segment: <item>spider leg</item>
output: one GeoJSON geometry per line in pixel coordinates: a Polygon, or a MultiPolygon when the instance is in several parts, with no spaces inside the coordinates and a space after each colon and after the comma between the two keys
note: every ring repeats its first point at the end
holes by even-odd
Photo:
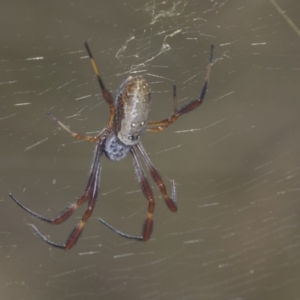
{"type": "Polygon", "coordinates": [[[119,230],[118,230],[101,218],[98,218],[99,221],[104,225],[110,229],[114,232],[123,237],[128,239],[140,241],[144,241],[143,236],[137,236],[131,235],[124,233],[119,230]]]}
{"type": "Polygon", "coordinates": [[[141,241],[145,241],[149,240],[152,232],[153,222],[153,215],[155,204],[153,193],[150,185],[146,177],[139,159],[138,155],[137,155],[135,147],[130,148],[130,153],[132,154],[134,165],[135,171],[143,193],[148,201],[148,210],[147,217],[145,221],[143,229],[142,236],[135,236],[124,233],[118,230],[112,226],[102,219],[100,217],[98,220],[113,231],[123,237],[134,240],[141,241]]]}
{"type": "Polygon", "coordinates": [[[44,235],[40,233],[40,232],[35,225],[30,224],[30,225],[37,235],[45,242],[52,246],[62,249],[68,250],[72,248],[75,244],[80,236],[85,225],[85,224],[92,214],[95,207],[98,191],[98,184],[100,176],[100,163],[99,166],[93,180],[93,183],[91,187],[92,191],[92,193],[89,197],[88,208],[85,212],[81,220],[73,230],[69,236],[65,244],[62,244],[56,243],[50,240],[44,235]]]}
{"type": "Polygon", "coordinates": [[[96,142],[100,140],[108,128],[106,128],[97,136],[90,136],[82,135],[72,131],[71,129],[64,124],[53,115],[49,112],[47,112],[47,114],[52,120],[56,122],[59,126],[70,134],[76,139],[81,140],[85,140],[91,142],[96,142]]]}
{"type": "Polygon", "coordinates": [[[211,69],[213,62],[213,57],[214,47],[215,46],[211,45],[209,57],[209,63],[207,67],[207,71],[204,84],[202,90],[198,99],[192,101],[178,109],[177,110],[176,89],[176,84],[173,84],[173,95],[174,107],[174,111],[173,115],[169,118],[165,119],[161,121],[149,121],[147,125],[147,131],[155,132],[159,132],[162,131],[177,120],[180,116],[189,112],[195,109],[202,104],[206,94],[207,89],[211,71],[211,69]]]}
{"type": "Polygon", "coordinates": [[[172,187],[172,198],[170,198],[167,192],[166,187],[159,173],[154,166],[150,159],[141,143],[140,143],[136,145],[136,147],[144,160],[146,165],[148,168],[153,179],[158,186],[163,196],[168,207],[172,212],[176,212],[177,211],[176,198],[176,190],[174,181],[173,180],[172,187]]]}
{"type": "Polygon", "coordinates": [[[87,192],[81,197],[77,200],[77,202],[71,205],[60,213],[54,218],[48,218],[37,213],[31,210],[24,205],[10,193],[9,194],[9,195],[13,201],[27,212],[33,216],[48,223],[57,225],[63,222],[68,219],[79,206],[87,201],[89,195],[89,191],[85,191],[87,192]]]}
{"type": "Polygon", "coordinates": [[[103,151],[103,147],[105,139],[103,139],[97,144],[91,172],[85,192],[85,193],[78,201],[62,212],[56,217],[52,219],[45,217],[34,212],[26,207],[22,204],[11,194],[9,194],[10,196],[19,206],[32,215],[42,220],[52,224],[59,224],[68,219],[77,208],[88,200],[88,208],[85,212],[81,220],[71,233],[68,238],[65,244],[61,244],[53,242],[42,235],[35,225],[30,224],[30,225],[38,236],[47,243],[55,247],[67,250],[72,248],[78,239],[84,227],[86,222],[90,217],[95,207],[98,191],[101,168],[101,158],[103,151]]]}
{"type": "Polygon", "coordinates": [[[102,92],[103,98],[105,99],[109,106],[110,112],[109,125],[108,125],[111,129],[113,126],[113,121],[115,114],[115,107],[113,99],[111,95],[106,89],[102,79],[101,80],[100,73],[97,66],[87,42],[84,43],[84,44],[88,53],[91,63],[93,70],[96,76],[100,87],[102,92]]]}
{"type": "Polygon", "coordinates": [[[103,145],[105,139],[103,139],[99,144],[96,149],[96,153],[94,159],[93,158],[92,168],[85,191],[84,195],[83,195],[74,203],[61,212],[54,218],[48,218],[37,213],[31,210],[24,205],[16,198],[10,193],[9,194],[13,201],[22,208],[30,214],[39,219],[49,223],[57,225],[67,220],[79,206],[87,201],[92,192],[92,190],[94,182],[94,178],[97,171],[97,168],[99,168],[99,158],[97,152],[98,147],[103,145]]]}

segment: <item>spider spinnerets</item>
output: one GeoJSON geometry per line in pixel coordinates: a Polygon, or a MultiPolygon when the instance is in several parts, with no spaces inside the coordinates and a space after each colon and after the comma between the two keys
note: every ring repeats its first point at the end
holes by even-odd
{"type": "Polygon", "coordinates": [[[111,160],[119,160],[125,157],[128,152],[131,154],[136,174],[142,191],[148,202],[148,211],[141,236],[129,235],[118,230],[100,218],[98,220],[113,231],[118,234],[126,238],[139,241],[147,241],[150,237],[153,225],[153,215],[155,204],[153,193],[151,187],[142,167],[142,161],[149,171],[152,178],[159,188],[169,209],[173,212],[177,211],[175,186],[174,181],[172,187],[172,194],[170,198],[165,185],[160,175],[152,163],[140,141],[145,131],[156,132],[162,131],[177,120],[180,116],[189,112],[195,109],[202,104],[207,90],[213,59],[214,45],[211,46],[209,56],[209,62],[203,87],[198,98],[192,101],[178,109],[176,98],[176,83],[173,84],[173,90],[174,112],[170,117],[160,121],[148,121],[151,101],[151,91],[145,79],[141,76],[130,76],[122,83],[114,101],[111,95],[106,89],[102,80],[97,66],[87,43],[85,45],[95,74],[99,83],[103,97],[109,106],[110,112],[108,125],[96,136],[88,136],[75,133],[55,117],[48,112],[48,116],[76,139],[89,141],[96,143],[96,148],[88,181],[84,194],[74,203],[61,212],[54,218],[48,218],[37,213],[31,210],[25,206],[11,194],[9,194],[13,201],[26,211],[35,217],[51,224],[59,224],[68,219],[79,206],[86,202],[89,204],[81,219],[69,236],[64,244],[56,243],[50,240],[37,229],[35,225],[31,225],[36,234],[47,243],[55,247],[63,249],[71,249],[79,238],[86,223],[92,214],[95,207],[99,185],[101,169],[101,160],[103,153],[111,160]]]}

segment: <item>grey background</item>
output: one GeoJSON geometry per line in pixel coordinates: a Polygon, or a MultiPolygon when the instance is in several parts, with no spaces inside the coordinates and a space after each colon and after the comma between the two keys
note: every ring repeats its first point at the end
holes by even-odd
{"type": "Polygon", "coordinates": [[[299,299],[300,289],[299,253],[300,249],[299,210],[300,199],[299,64],[299,18],[300,4],[297,0],[255,1],[136,1],[118,2],[117,1],[1,1],[0,105],[1,143],[0,168],[1,214],[0,246],[1,252],[0,299],[293,299],[299,299]],[[84,40],[88,40],[107,87],[114,95],[122,81],[132,70],[144,75],[152,89],[151,119],[159,120],[172,114],[172,81],[178,83],[178,101],[182,104],[197,97],[203,83],[210,44],[215,44],[215,61],[205,103],[197,110],[182,118],[162,133],[147,133],[143,139],[144,146],[170,189],[172,180],[176,181],[179,211],[174,214],[167,209],[157,188],[153,185],[157,203],[152,238],[146,244],[125,240],[103,227],[96,219],[100,216],[119,229],[131,234],[140,234],[146,211],[147,203],[138,187],[130,156],[119,162],[112,162],[104,158],[98,204],[76,246],[70,252],[51,248],[34,235],[27,224],[31,222],[54,241],[64,242],[85,209],[81,208],[64,225],[52,226],[33,218],[14,204],[8,196],[9,191],[32,210],[52,217],[78,198],[84,191],[93,154],[94,144],[75,141],[45,115],[48,110],[78,132],[95,134],[107,124],[108,108],[102,98],[83,45],[84,40]]]}

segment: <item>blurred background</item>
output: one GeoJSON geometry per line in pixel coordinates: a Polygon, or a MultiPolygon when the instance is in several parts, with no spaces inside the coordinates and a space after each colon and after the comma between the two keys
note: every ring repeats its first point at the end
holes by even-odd
{"type": "Polygon", "coordinates": [[[0,239],[1,270],[0,275],[0,298],[5,300],[66,299],[215,299],[300,299],[300,158],[299,103],[300,4],[298,0],[164,1],[160,0],[115,2],[104,0],[34,1],[1,1],[0,89],[1,152],[0,159],[1,222],[0,239]],[[86,208],[85,204],[66,222],[58,226],[50,225],[34,218],[17,206],[7,195],[10,191],[25,205],[44,216],[53,217],[83,194],[87,181],[95,145],[75,140],[48,118],[45,112],[49,111],[77,132],[94,135],[107,125],[109,114],[83,45],[83,41],[88,41],[107,88],[115,95],[122,81],[129,75],[143,75],[152,89],[151,120],[159,120],[172,115],[172,83],[176,81],[180,106],[198,97],[204,81],[210,45],[215,44],[214,64],[205,103],[195,111],[184,116],[162,133],[145,133],[143,144],[171,192],[171,181],[176,181],[178,213],[168,211],[157,187],[151,179],[156,201],[152,239],[145,243],[126,240],[103,226],[96,218],[101,217],[117,228],[129,234],[140,235],[147,211],[147,202],[140,191],[130,156],[118,163],[103,158],[100,189],[96,208],[76,246],[70,252],[49,247],[34,234],[28,224],[35,224],[42,233],[56,242],[64,243],[86,208]]]}

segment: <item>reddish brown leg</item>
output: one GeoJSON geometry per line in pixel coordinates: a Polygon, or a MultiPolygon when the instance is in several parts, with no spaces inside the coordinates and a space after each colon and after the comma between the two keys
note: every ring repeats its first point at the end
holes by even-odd
{"type": "Polygon", "coordinates": [[[115,108],[113,99],[111,95],[106,89],[102,80],[97,66],[90,49],[87,42],[84,43],[90,59],[92,66],[94,72],[96,76],[104,98],[108,104],[109,106],[110,111],[110,115],[108,127],[112,128],[113,126],[113,121],[115,114],[115,108]]]}
{"type": "Polygon", "coordinates": [[[67,250],[72,248],[76,242],[80,235],[83,229],[86,222],[91,215],[94,209],[97,196],[98,187],[101,168],[101,158],[103,150],[103,146],[105,139],[97,144],[96,149],[95,155],[92,166],[92,169],[84,195],[75,203],[52,219],[45,217],[34,212],[26,207],[22,204],[11,194],[9,194],[10,196],[19,206],[32,215],[42,220],[52,224],[59,224],[68,219],[79,206],[84,203],[88,200],[88,209],[87,209],[78,225],[75,228],[70,235],[65,244],[60,244],[53,242],[47,238],[39,232],[35,225],[30,224],[38,236],[42,239],[47,243],[58,248],[65,249],[67,250]]]}
{"type": "Polygon", "coordinates": [[[150,238],[152,230],[153,224],[153,215],[155,204],[153,193],[150,185],[146,177],[141,164],[138,156],[136,152],[136,148],[135,146],[130,149],[130,153],[132,154],[134,165],[135,171],[142,190],[144,195],[148,201],[148,212],[147,217],[144,224],[142,236],[135,236],[123,233],[112,226],[105,221],[99,217],[99,221],[106,226],[116,233],[123,237],[134,240],[142,241],[146,241],[150,238]]]}
{"type": "MultiPolygon", "coordinates": [[[[98,68],[87,43],[88,42],[85,42],[85,46],[89,56],[93,69],[94,72],[96,76],[102,92],[102,94],[105,100],[108,104],[110,109],[110,114],[108,128],[112,128],[113,126],[113,121],[115,114],[115,108],[112,96],[111,95],[106,89],[102,80],[100,76],[98,68]]],[[[81,140],[85,140],[91,142],[96,142],[100,140],[102,138],[103,134],[101,133],[97,136],[88,136],[80,134],[74,132],[49,112],[47,112],[48,116],[54,121],[62,128],[72,135],[75,139],[81,140]]]]}
{"type": "Polygon", "coordinates": [[[166,187],[159,173],[154,166],[146,152],[141,143],[140,143],[136,145],[136,147],[144,160],[146,165],[148,168],[153,179],[158,186],[164,198],[167,205],[172,212],[176,212],[177,211],[176,198],[176,191],[174,182],[173,181],[172,194],[172,198],[170,198],[167,192],[166,187]]]}
{"type": "Polygon", "coordinates": [[[100,140],[103,136],[107,132],[108,128],[106,128],[97,136],[90,136],[82,135],[72,131],[71,129],[64,124],[49,112],[47,112],[47,115],[54,121],[63,129],[69,133],[76,139],[81,140],[85,140],[91,142],[96,142],[100,140]]]}
{"type": "Polygon", "coordinates": [[[169,118],[165,119],[161,121],[149,121],[147,125],[147,131],[155,132],[159,132],[162,131],[177,120],[180,116],[189,112],[195,109],[202,104],[206,94],[207,89],[212,66],[214,47],[212,44],[211,46],[209,58],[209,63],[207,67],[207,71],[203,88],[202,89],[201,93],[198,99],[194,100],[178,109],[177,110],[176,91],[176,84],[173,85],[173,93],[174,107],[174,111],[173,115],[169,118]]]}

